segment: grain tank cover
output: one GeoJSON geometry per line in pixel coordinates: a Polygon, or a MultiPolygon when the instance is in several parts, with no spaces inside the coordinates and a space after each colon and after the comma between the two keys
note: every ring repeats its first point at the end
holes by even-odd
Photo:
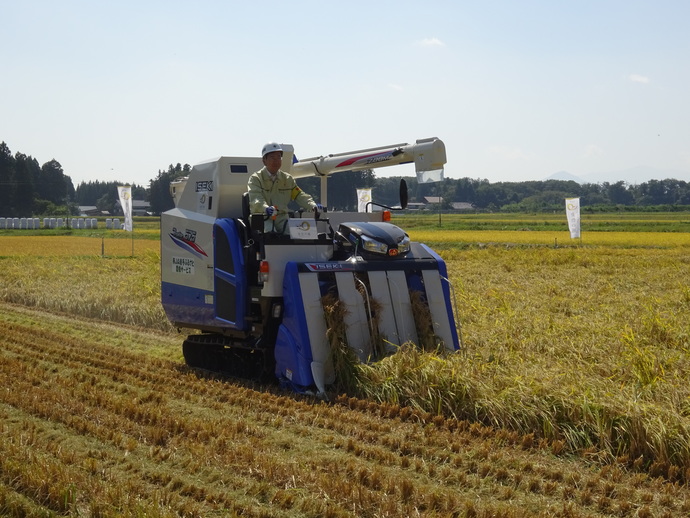
{"type": "MultiPolygon", "coordinates": [[[[175,207],[184,211],[189,211],[213,218],[237,218],[242,216],[242,196],[247,190],[247,183],[250,175],[263,167],[262,159],[258,157],[228,157],[224,156],[199,163],[193,167],[184,185],[177,184],[179,199],[175,207]]],[[[284,155],[282,169],[286,171],[290,170],[294,153],[292,145],[283,144],[284,155]]]]}

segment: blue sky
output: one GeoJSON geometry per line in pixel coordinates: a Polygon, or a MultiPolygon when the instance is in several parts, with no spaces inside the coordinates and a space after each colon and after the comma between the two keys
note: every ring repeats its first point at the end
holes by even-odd
{"type": "MultiPolygon", "coordinates": [[[[582,177],[646,166],[690,182],[690,4],[687,0],[625,1],[612,0],[436,1],[307,1],[279,2],[192,1],[0,0],[0,137],[12,150],[30,154],[43,163],[55,157],[75,183],[92,180],[133,182],[144,185],[169,163],[194,163],[220,155],[257,156],[265,141],[291,143],[302,158],[438,136],[446,143],[448,158],[446,177],[486,178],[490,181],[541,180],[561,170],[582,177]]],[[[415,174],[404,166],[378,170],[379,175],[415,174]]]]}

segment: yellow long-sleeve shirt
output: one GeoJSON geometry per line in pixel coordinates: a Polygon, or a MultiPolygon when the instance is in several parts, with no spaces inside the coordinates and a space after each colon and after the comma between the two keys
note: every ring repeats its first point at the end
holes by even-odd
{"type": "MultiPolygon", "coordinates": [[[[312,196],[301,190],[292,176],[280,169],[273,177],[264,166],[262,169],[252,174],[248,181],[250,212],[264,214],[267,206],[274,206],[278,208],[278,213],[275,222],[275,230],[284,231],[288,217],[287,213],[289,201],[294,201],[305,210],[313,210],[316,206],[312,196]]],[[[272,221],[267,221],[267,228],[274,225],[272,221]]]]}

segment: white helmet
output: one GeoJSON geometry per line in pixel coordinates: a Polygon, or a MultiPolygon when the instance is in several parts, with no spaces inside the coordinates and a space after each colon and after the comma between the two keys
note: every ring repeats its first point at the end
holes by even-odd
{"type": "Polygon", "coordinates": [[[265,144],[262,149],[262,158],[266,156],[269,153],[273,152],[278,151],[282,152],[283,150],[280,144],[279,144],[275,142],[271,142],[266,144],[265,144]]]}

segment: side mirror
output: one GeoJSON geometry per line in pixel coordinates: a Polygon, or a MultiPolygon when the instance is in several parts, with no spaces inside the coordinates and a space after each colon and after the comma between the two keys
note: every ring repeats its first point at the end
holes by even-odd
{"type": "Polygon", "coordinates": [[[401,178],[399,187],[400,207],[390,207],[386,205],[379,203],[371,201],[367,202],[365,211],[369,213],[369,206],[374,205],[390,210],[402,210],[406,209],[408,202],[408,191],[407,184],[405,179],[401,178]]]}
{"type": "Polygon", "coordinates": [[[408,191],[407,184],[404,178],[401,178],[400,183],[399,191],[400,203],[401,209],[406,209],[408,202],[408,191]]]}

